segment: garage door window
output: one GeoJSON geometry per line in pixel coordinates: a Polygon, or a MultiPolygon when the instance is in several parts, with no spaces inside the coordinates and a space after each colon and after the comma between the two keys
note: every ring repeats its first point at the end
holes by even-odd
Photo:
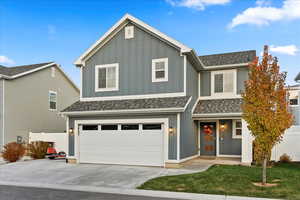
{"type": "Polygon", "coordinates": [[[88,131],[89,130],[98,130],[98,125],[83,125],[82,128],[82,130],[88,131]]]}
{"type": "Polygon", "coordinates": [[[121,126],[121,130],[139,130],[139,125],[137,124],[122,124],[121,126]]]}
{"type": "Polygon", "coordinates": [[[144,124],[142,125],[143,129],[144,130],[161,130],[161,124],[144,124]]]}
{"type": "Polygon", "coordinates": [[[101,125],[101,130],[118,130],[118,125],[114,124],[109,124],[105,125],[101,125]]]}

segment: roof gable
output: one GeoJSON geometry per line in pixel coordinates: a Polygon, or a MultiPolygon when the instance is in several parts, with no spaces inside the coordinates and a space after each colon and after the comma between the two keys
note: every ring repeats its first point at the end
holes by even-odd
{"type": "Polygon", "coordinates": [[[152,27],[138,19],[128,14],[126,14],[99,39],[76,60],[74,64],[78,66],[84,65],[86,60],[92,55],[114,36],[117,33],[130,22],[142,28],[158,38],[166,41],[175,46],[179,48],[182,53],[190,52],[193,50],[192,49],[172,38],[162,33],[156,29],[152,27]]]}
{"type": "Polygon", "coordinates": [[[300,80],[300,72],[299,72],[295,79],[296,82],[299,82],[300,80]]]}

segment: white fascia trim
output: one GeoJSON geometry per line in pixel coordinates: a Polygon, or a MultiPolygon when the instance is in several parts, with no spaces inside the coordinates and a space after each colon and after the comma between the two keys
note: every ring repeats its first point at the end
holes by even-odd
{"type": "Polygon", "coordinates": [[[208,66],[202,65],[204,66],[204,70],[209,70],[222,69],[233,68],[240,67],[244,67],[249,65],[249,63],[240,63],[236,64],[232,64],[224,65],[208,66]]]}
{"type": "Polygon", "coordinates": [[[176,130],[177,136],[177,159],[179,162],[180,158],[180,113],[178,113],[177,116],[177,132],[176,130]]]}
{"type": "Polygon", "coordinates": [[[2,122],[2,148],[1,150],[0,148],[1,152],[5,144],[5,133],[4,135],[5,131],[5,79],[1,80],[3,81],[2,84],[3,82],[2,88],[3,86],[2,93],[2,115],[3,113],[2,122]]]}
{"type": "Polygon", "coordinates": [[[191,96],[188,100],[184,108],[182,109],[185,111],[190,103],[193,97],[191,96]]]}
{"type": "Polygon", "coordinates": [[[199,97],[199,100],[212,100],[217,99],[215,100],[220,99],[235,99],[242,98],[242,96],[237,94],[236,95],[232,95],[216,96],[203,96],[199,97]]]}
{"type": "Polygon", "coordinates": [[[205,114],[194,114],[191,116],[196,118],[199,117],[222,117],[226,116],[231,117],[231,116],[233,117],[238,116],[242,116],[242,113],[209,113],[205,114]]]}
{"type": "Polygon", "coordinates": [[[161,93],[142,95],[130,95],[118,96],[114,96],[96,97],[83,97],[79,100],[82,101],[96,101],[113,100],[138,99],[152,98],[156,98],[173,97],[179,97],[186,96],[185,93],[179,92],[181,93],[161,93]]]}
{"type": "Polygon", "coordinates": [[[190,52],[191,50],[192,49],[188,47],[174,39],[162,33],[156,29],[152,27],[138,19],[134,17],[129,14],[126,14],[115,24],[98,40],[86,51],[73,63],[76,65],[80,65],[84,64],[84,61],[83,61],[88,54],[101,43],[112,33],[123,23],[127,20],[129,20],[135,23],[164,39],[172,44],[173,44],[181,49],[181,52],[190,52]]]}
{"type": "Polygon", "coordinates": [[[187,57],[185,54],[183,57],[184,61],[183,59],[184,63],[183,69],[184,71],[184,92],[186,95],[187,87],[187,57]]]}
{"type": "Polygon", "coordinates": [[[76,115],[89,115],[106,114],[127,114],[144,113],[156,113],[167,112],[169,113],[184,112],[184,109],[182,108],[158,108],[156,109],[142,109],[124,110],[117,110],[99,111],[87,111],[69,112],[61,112],[61,114],[69,116],[76,115]]]}
{"type": "Polygon", "coordinates": [[[200,99],[199,97],[198,97],[194,105],[193,105],[191,113],[193,114],[196,107],[200,99]]]}

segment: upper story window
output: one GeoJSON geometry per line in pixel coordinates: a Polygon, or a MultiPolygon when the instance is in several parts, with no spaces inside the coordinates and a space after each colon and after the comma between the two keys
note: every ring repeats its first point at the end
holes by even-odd
{"type": "Polygon", "coordinates": [[[297,90],[290,90],[289,93],[289,97],[288,95],[289,100],[289,104],[292,106],[296,106],[299,105],[299,96],[300,92],[297,90]]]}
{"type": "Polygon", "coordinates": [[[242,138],[242,121],[240,120],[233,120],[233,135],[232,137],[237,139],[242,138]]]}
{"type": "Polygon", "coordinates": [[[220,71],[212,71],[211,74],[211,92],[212,96],[221,96],[223,97],[232,95],[236,95],[236,70],[224,70],[220,71]]]}
{"type": "Polygon", "coordinates": [[[152,62],[152,82],[159,82],[168,81],[168,58],[161,58],[159,59],[153,59],[152,62]]]}
{"type": "Polygon", "coordinates": [[[114,91],[118,90],[119,80],[119,64],[117,63],[113,63],[115,64],[96,65],[95,70],[95,90],[96,92],[101,91],[114,91]]]}
{"type": "Polygon", "coordinates": [[[56,69],[55,67],[51,67],[51,77],[53,77],[54,79],[55,75],[56,69]]]}
{"type": "Polygon", "coordinates": [[[134,38],[134,26],[129,26],[125,27],[125,39],[129,39],[134,38]]]}
{"type": "Polygon", "coordinates": [[[51,91],[49,91],[49,110],[57,110],[57,92],[51,91]]]}

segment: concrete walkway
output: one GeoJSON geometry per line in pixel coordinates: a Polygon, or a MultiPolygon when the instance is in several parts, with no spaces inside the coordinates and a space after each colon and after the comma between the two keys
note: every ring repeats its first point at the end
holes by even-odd
{"type": "Polygon", "coordinates": [[[161,176],[185,174],[204,171],[209,168],[212,164],[203,164],[187,169],[169,169],[154,167],[125,166],[115,165],[82,164],[66,164],[64,160],[49,160],[45,159],[43,160],[36,160],[12,163],[0,165],[0,180],[3,182],[16,182],[21,183],[44,184],[76,185],[81,186],[91,186],[133,189],[150,179],[161,176]]]}

